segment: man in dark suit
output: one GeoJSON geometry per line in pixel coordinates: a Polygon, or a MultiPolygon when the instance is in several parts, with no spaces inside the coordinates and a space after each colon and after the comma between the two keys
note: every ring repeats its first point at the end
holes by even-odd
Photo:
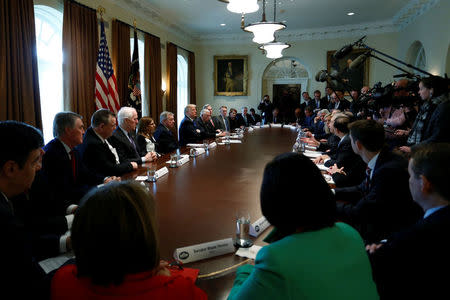
{"type": "Polygon", "coordinates": [[[253,119],[253,124],[261,123],[262,119],[260,115],[256,113],[254,108],[251,108],[250,111],[251,116],[253,119]]]}
{"type": "Polygon", "coordinates": [[[196,143],[202,140],[201,132],[200,129],[196,128],[194,124],[194,121],[197,115],[196,105],[192,104],[188,104],[185,108],[185,117],[180,124],[179,131],[179,142],[180,146],[185,146],[189,143],[196,143]]]}
{"type": "Polygon", "coordinates": [[[341,111],[343,111],[350,108],[350,102],[344,98],[344,95],[342,91],[336,90],[336,92],[331,95],[331,98],[332,100],[329,105],[329,110],[337,109],[341,111]]]}
{"type": "Polygon", "coordinates": [[[279,124],[283,124],[284,122],[284,120],[281,115],[280,117],[280,112],[278,108],[275,108],[272,112],[272,119],[267,119],[267,122],[265,123],[279,124]]]}
{"type": "Polygon", "coordinates": [[[221,106],[220,109],[220,113],[219,115],[214,117],[214,121],[216,125],[216,128],[226,132],[230,132],[231,131],[230,124],[227,114],[228,109],[227,108],[226,106],[221,106]]]}
{"type": "Polygon", "coordinates": [[[261,111],[261,116],[265,124],[272,122],[272,114],[274,107],[270,99],[269,95],[264,95],[263,99],[262,100],[258,106],[257,109],[261,111]]]}
{"type": "Polygon", "coordinates": [[[196,129],[200,130],[200,135],[201,139],[212,139],[216,137],[217,136],[225,136],[225,132],[217,133],[214,129],[210,124],[211,114],[210,110],[206,109],[203,109],[200,114],[200,117],[196,118],[194,121],[194,125],[196,129]]]}
{"type": "Polygon", "coordinates": [[[120,176],[138,168],[137,162],[131,162],[127,160],[121,160],[115,148],[107,140],[113,133],[116,128],[116,118],[113,112],[106,109],[100,109],[93,114],[91,120],[91,127],[86,131],[83,142],[78,148],[83,161],[87,167],[89,169],[98,174],[105,176],[120,176]]]}
{"type": "Polygon", "coordinates": [[[160,115],[160,123],[157,127],[155,132],[153,135],[157,143],[156,149],[158,153],[164,154],[172,152],[178,148],[179,148],[178,142],[173,134],[171,130],[173,130],[175,122],[173,112],[163,111],[160,115]]]}
{"type": "Polygon", "coordinates": [[[349,117],[343,114],[337,114],[332,120],[330,128],[332,133],[340,139],[335,150],[330,151],[327,155],[324,155],[315,160],[318,163],[324,162],[324,165],[329,168],[328,172],[332,177],[338,187],[352,186],[360,183],[364,177],[364,172],[366,165],[358,155],[353,152],[348,128],[350,121],[349,117]]]}
{"type": "Polygon", "coordinates": [[[450,234],[450,190],[448,186],[448,171],[450,167],[450,144],[428,144],[416,146],[412,150],[408,168],[410,177],[409,186],[413,199],[422,209],[425,213],[421,219],[414,225],[389,237],[381,243],[373,244],[367,246],[372,265],[374,277],[381,299],[450,299],[450,292],[448,285],[448,276],[445,275],[450,265],[450,247],[448,241],[450,234]]]}
{"type": "Polygon", "coordinates": [[[319,90],[315,90],[314,93],[313,106],[315,111],[317,111],[328,108],[328,102],[327,97],[321,98],[321,93],[319,90]]]}
{"type": "Polygon", "coordinates": [[[379,241],[394,232],[402,229],[414,223],[419,218],[419,210],[412,200],[408,188],[408,175],[406,170],[407,164],[406,160],[399,156],[393,154],[383,147],[385,142],[384,129],[382,125],[372,120],[361,120],[350,124],[350,136],[352,149],[367,163],[366,178],[358,185],[346,188],[335,188],[336,199],[346,201],[337,203],[337,217],[357,228],[364,239],[369,242],[379,241]]]}
{"type": "Polygon", "coordinates": [[[128,161],[135,162],[139,165],[146,162],[150,162],[157,159],[157,155],[156,152],[149,152],[145,154],[145,156],[141,157],[138,151],[136,144],[136,136],[135,138],[136,127],[138,123],[138,117],[137,112],[134,108],[128,107],[122,107],[118,113],[118,126],[109,139],[112,146],[116,148],[118,154],[121,161],[128,161]]]}
{"type": "Polygon", "coordinates": [[[22,220],[16,215],[15,206],[12,198],[29,190],[35,177],[35,173],[41,168],[41,164],[43,140],[41,133],[36,129],[24,123],[13,121],[1,121],[0,126],[0,135],[6,142],[0,148],[0,234],[2,243],[0,249],[0,283],[2,299],[38,299],[45,296],[49,297],[49,284],[45,286],[44,278],[45,274],[32,255],[31,250],[32,248],[28,233],[22,220]]]}
{"type": "Polygon", "coordinates": [[[253,125],[253,119],[249,113],[248,115],[248,109],[247,107],[243,107],[242,109],[242,113],[238,113],[236,117],[238,121],[239,126],[250,127],[248,126],[253,125]]]}

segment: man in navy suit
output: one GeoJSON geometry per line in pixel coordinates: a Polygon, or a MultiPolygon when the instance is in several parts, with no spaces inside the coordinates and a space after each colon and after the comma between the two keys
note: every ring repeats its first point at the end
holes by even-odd
{"type": "Polygon", "coordinates": [[[248,113],[248,109],[247,107],[243,107],[242,109],[242,113],[239,114],[238,113],[236,117],[238,121],[239,126],[249,127],[249,126],[254,124],[252,116],[249,114],[248,113]]]}
{"type": "Polygon", "coordinates": [[[216,125],[216,128],[221,130],[225,132],[229,132],[231,131],[229,119],[227,114],[228,112],[228,110],[226,106],[221,106],[219,110],[220,112],[220,114],[219,115],[214,117],[214,121],[216,125]]]}
{"type": "Polygon", "coordinates": [[[447,273],[450,265],[450,247],[448,241],[450,234],[450,190],[448,186],[448,171],[450,167],[450,144],[425,144],[417,146],[412,149],[411,157],[408,168],[409,176],[409,186],[413,199],[422,209],[425,213],[421,219],[412,227],[392,235],[381,243],[373,244],[367,246],[372,263],[374,278],[378,288],[381,299],[450,299],[450,293],[447,273]]]}
{"type": "Polygon", "coordinates": [[[365,177],[361,184],[345,188],[335,188],[336,200],[345,201],[337,203],[337,217],[357,228],[364,239],[369,242],[379,241],[394,232],[410,226],[420,217],[420,210],[412,200],[408,188],[407,160],[390,152],[384,147],[385,143],[384,129],[382,125],[372,120],[360,120],[350,124],[350,137],[352,150],[360,156],[367,165],[365,177]]]}
{"type": "Polygon", "coordinates": [[[98,174],[105,176],[119,176],[137,169],[138,166],[136,162],[121,159],[118,154],[117,150],[109,143],[108,138],[110,138],[116,128],[116,119],[115,114],[107,109],[99,109],[91,116],[91,127],[86,131],[82,144],[78,146],[82,159],[87,168],[98,174]]]}
{"type": "Polygon", "coordinates": [[[135,162],[139,165],[146,162],[150,162],[156,160],[157,156],[156,152],[148,152],[145,156],[141,157],[138,151],[136,144],[136,127],[138,123],[138,116],[137,112],[134,108],[128,107],[122,107],[118,113],[118,126],[109,140],[112,146],[116,148],[118,154],[121,161],[126,161],[135,162]]]}
{"type": "Polygon", "coordinates": [[[163,111],[160,115],[160,123],[157,127],[153,135],[157,143],[157,147],[156,149],[158,153],[164,154],[172,152],[178,148],[179,148],[178,142],[173,134],[171,130],[173,130],[175,122],[173,112],[163,111]]]}
{"type": "Polygon", "coordinates": [[[180,146],[185,146],[189,143],[196,143],[201,141],[202,137],[200,129],[196,128],[194,124],[194,121],[197,115],[197,110],[195,104],[188,104],[185,108],[184,113],[185,111],[185,117],[180,124],[179,131],[179,138],[180,146]]]}
{"type": "Polygon", "coordinates": [[[210,122],[211,118],[211,112],[210,110],[205,108],[201,110],[200,116],[194,120],[194,127],[200,130],[200,134],[202,139],[212,139],[218,136],[218,137],[225,136],[225,132],[216,133],[215,129],[212,126],[210,122]]]}
{"type": "Polygon", "coordinates": [[[36,129],[24,123],[13,121],[1,121],[0,126],[0,135],[6,142],[0,148],[0,234],[1,238],[0,255],[0,283],[2,299],[31,299],[31,295],[37,299],[41,296],[44,273],[33,257],[31,251],[31,242],[22,220],[16,215],[15,202],[11,199],[29,190],[34,179],[36,173],[41,167],[43,139],[41,133],[36,129]]]}

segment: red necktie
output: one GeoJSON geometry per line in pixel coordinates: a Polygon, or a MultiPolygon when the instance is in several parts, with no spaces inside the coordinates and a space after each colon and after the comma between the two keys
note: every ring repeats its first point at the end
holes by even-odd
{"type": "Polygon", "coordinates": [[[76,181],[76,160],[75,156],[74,151],[70,151],[71,158],[72,170],[72,171],[74,182],[76,181]]]}

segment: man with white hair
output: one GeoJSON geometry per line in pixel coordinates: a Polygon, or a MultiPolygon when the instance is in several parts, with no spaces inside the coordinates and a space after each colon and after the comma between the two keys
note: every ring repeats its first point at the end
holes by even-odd
{"type": "Polygon", "coordinates": [[[205,108],[201,112],[200,117],[195,120],[194,122],[194,126],[198,129],[200,130],[200,134],[202,139],[211,139],[216,137],[217,136],[225,136],[225,132],[217,133],[215,131],[209,124],[211,117],[211,111],[205,108]]]}
{"type": "Polygon", "coordinates": [[[248,113],[248,109],[247,107],[243,107],[242,109],[242,113],[241,114],[237,114],[236,118],[238,119],[238,125],[248,127],[253,124],[253,119],[251,115],[249,114],[248,113]]]}
{"type": "Polygon", "coordinates": [[[173,151],[179,147],[178,142],[172,132],[174,128],[175,121],[173,113],[168,111],[163,111],[160,115],[160,123],[157,127],[155,132],[153,135],[156,141],[158,146],[157,145],[158,152],[164,154],[169,153],[173,151]]]}
{"type": "Polygon", "coordinates": [[[112,137],[110,139],[111,144],[116,148],[118,154],[121,161],[135,162],[139,164],[156,160],[157,156],[155,152],[148,152],[145,156],[141,157],[138,152],[136,147],[135,138],[136,127],[138,123],[138,116],[137,112],[134,108],[128,107],[122,107],[118,113],[118,121],[119,125],[114,132],[112,137]]]}
{"type": "Polygon", "coordinates": [[[179,128],[179,142],[180,146],[184,146],[190,143],[196,143],[202,139],[200,129],[195,128],[194,121],[197,115],[196,105],[192,104],[188,104],[184,109],[185,117],[182,121],[179,128]]]}

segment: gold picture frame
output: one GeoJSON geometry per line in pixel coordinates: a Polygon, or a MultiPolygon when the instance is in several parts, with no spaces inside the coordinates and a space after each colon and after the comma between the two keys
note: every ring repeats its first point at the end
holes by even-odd
{"type": "MultiPolygon", "coordinates": [[[[348,67],[352,61],[356,59],[360,55],[368,51],[365,49],[353,49],[352,51],[341,59],[337,60],[333,56],[336,51],[327,51],[327,69],[328,73],[334,75],[339,74],[343,81],[345,82],[354,89],[360,91],[363,86],[369,85],[369,79],[370,57],[367,58],[362,65],[357,68],[353,70],[349,70],[348,67]]],[[[328,81],[328,84],[334,83],[331,85],[335,89],[340,89],[344,91],[347,96],[348,94],[347,89],[344,84],[336,80],[332,80],[328,81]]]]}
{"type": "Polygon", "coordinates": [[[214,96],[248,96],[248,56],[243,56],[229,55],[227,56],[214,56],[214,96]]]}

